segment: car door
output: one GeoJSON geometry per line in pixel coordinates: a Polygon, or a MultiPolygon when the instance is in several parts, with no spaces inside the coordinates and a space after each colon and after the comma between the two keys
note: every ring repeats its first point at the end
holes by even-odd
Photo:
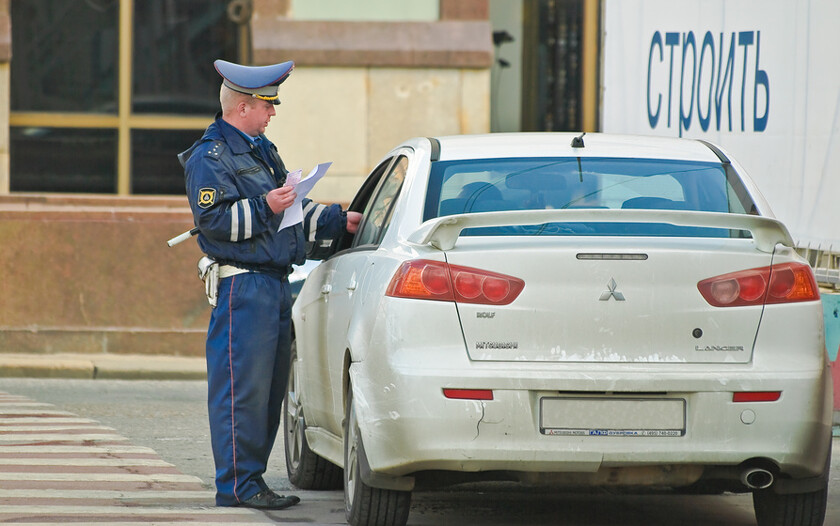
{"type": "Polygon", "coordinates": [[[403,183],[409,162],[405,155],[395,155],[381,164],[371,175],[376,181],[369,180],[364,184],[367,189],[373,188],[373,192],[358,196],[350,208],[356,210],[363,210],[363,219],[350,247],[336,254],[325,262],[320,284],[320,298],[317,303],[317,322],[318,340],[323,343],[318,346],[319,357],[310,364],[309,386],[313,387],[307,395],[309,400],[318,399],[317,404],[322,411],[315,416],[318,425],[333,434],[340,436],[344,412],[343,401],[343,376],[346,352],[348,348],[347,332],[358,301],[359,291],[363,289],[367,275],[369,259],[377,248],[390,223],[394,203],[403,183]]]}

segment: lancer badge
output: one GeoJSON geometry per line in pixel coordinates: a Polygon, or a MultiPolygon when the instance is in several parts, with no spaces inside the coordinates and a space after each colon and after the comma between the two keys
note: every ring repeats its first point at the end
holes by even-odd
{"type": "Polygon", "coordinates": [[[617,285],[614,279],[612,277],[607,285],[608,290],[603,292],[598,300],[603,301],[608,301],[612,297],[619,301],[625,301],[625,297],[622,293],[617,291],[617,285]]]}

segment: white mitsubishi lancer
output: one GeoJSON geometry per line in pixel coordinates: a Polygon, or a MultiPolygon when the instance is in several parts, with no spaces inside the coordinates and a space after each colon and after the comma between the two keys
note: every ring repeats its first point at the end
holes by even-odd
{"type": "Polygon", "coordinates": [[[295,486],[307,489],[344,487],[347,520],[354,525],[407,523],[412,490],[470,481],[505,480],[550,487],[688,488],[694,491],[752,492],[758,525],[821,525],[825,514],[830,460],[832,403],[819,290],[810,267],[795,251],[793,240],[739,164],[718,146],[697,140],[591,134],[525,133],[411,139],[391,151],[370,175],[350,206],[365,215],[358,232],[327,248],[329,257],[310,273],[293,307],[294,344],[284,423],[288,474],[295,486]]]}

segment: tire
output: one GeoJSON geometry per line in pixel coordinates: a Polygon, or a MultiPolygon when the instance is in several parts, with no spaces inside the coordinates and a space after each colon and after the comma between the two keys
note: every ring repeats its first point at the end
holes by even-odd
{"type": "Polygon", "coordinates": [[[815,492],[796,494],[777,494],[770,490],[754,491],[753,496],[753,502],[758,526],[823,526],[826,508],[828,489],[827,483],[824,488],[815,492]]]}
{"type": "Polygon", "coordinates": [[[825,484],[820,490],[808,493],[790,494],[776,494],[770,489],[753,491],[753,503],[758,526],[823,526],[826,510],[831,460],[831,449],[829,449],[824,468],[825,478],[825,484]]]}
{"type": "Polygon", "coordinates": [[[299,378],[297,372],[296,345],[293,340],[291,348],[291,357],[287,390],[284,402],[284,444],[287,474],[291,483],[300,489],[321,490],[338,489],[342,487],[342,469],[334,464],[314,453],[309,447],[305,434],[306,424],[303,407],[299,395],[299,378]]]}
{"type": "Polygon", "coordinates": [[[407,522],[410,509],[411,492],[370,487],[361,479],[358,453],[363,447],[359,431],[352,394],[352,388],[349,388],[345,422],[344,445],[344,493],[346,520],[351,526],[404,526],[407,522]]]}

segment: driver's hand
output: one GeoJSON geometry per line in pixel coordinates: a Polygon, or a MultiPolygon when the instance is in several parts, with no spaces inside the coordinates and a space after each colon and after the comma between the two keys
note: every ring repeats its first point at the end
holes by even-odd
{"type": "Polygon", "coordinates": [[[348,233],[355,234],[358,230],[359,225],[362,218],[362,214],[358,212],[350,211],[346,211],[347,218],[346,229],[348,233]]]}

